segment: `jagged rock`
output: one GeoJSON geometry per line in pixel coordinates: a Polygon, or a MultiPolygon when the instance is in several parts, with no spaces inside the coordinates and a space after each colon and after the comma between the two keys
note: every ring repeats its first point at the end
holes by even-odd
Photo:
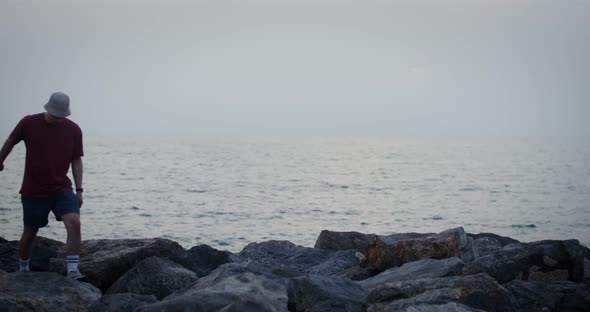
{"type": "Polygon", "coordinates": [[[354,250],[345,250],[343,251],[339,251],[328,254],[326,258],[318,264],[310,267],[306,270],[306,274],[338,275],[344,274],[348,270],[353,267],[359,265],[361,260],[358,256],[358,252],[354,250]]]}
{"type": "Polygon", "coordinates": [[[338,276],[349,278],[349,279],[357,281],[361,281],[369,278],[379,274],[381,272],[374,268],[370,266],[366,266],[362,263],[359,265],[355,266],[348,269],[342,273],[338,274],[338,276]]]}
{"type": "Polygon", "coordinates": [[[454,302],[491,312],[501,312],[518,311],[518,303],[513,295],[485,273],[476,275],[441,278],[430,278],[383,284],[370,292],[368,296],[369,311],[395,311],[399,309],[406,308],[410,305],[435,305],[454,302]]]}
{"type": "Polygon", "coordinates": [[[538,265],[546,271],[550,270],[567,269],[569,275],[568,280],[575,282],[582,282],[584,279],[584,247],[580,244],[578,240],[570,239],[572,240],[545,240],[527,244],[534,249],[542,249],[542,265],[538,265]]]}
{"type": "Polygon", "coordinates": [[[85,311],[87,307],[100,298],[101,294],[100,290],[89,284],[80,282],[60,275],[52,272],[16,272],[0,274],[0,310],[9,312],[14,311],[85,311]]]}
{"type": "Polygon", "coordinates": [[[66,259],[65,259],[61,257],[59,258],[51,258],[50,260],[49,267],[48,271],[57,273],[61,275],[66,275],[67,271],[67,264],[66,259]]]}
{"type": "Polygon", "coordinates": [[[474,239],[472,242],[472,252],[473,260],[487,255],[501,249],[504,246],[500,242],[493,238],[489,237],[481,237],[483,238],[474,239]]]}
{"type": "Polygon", "coordinates": [[[364,234],[357,232],[337,232],[326,230],[322,230],[313,248],[315,248],[333,251],[348,250],[353,249],[365,254],[371,242],[376,235],[374,234],[364,234]]]}
{"type": "Polygon", "coordinates": [[[83,241],[80,262],[80,271],[87,276],[89,282],[97,287],[104,292],[120,278],[124,274],[144,259],[153,256],[157,256],[165,258],[180,255],[186,251],[177,243],[170,240],[158,238],[152,239],[130,239],[108,240],[107,239],[83,241]]]}
{"type": "Polygon", "coordinates": [[[15,272],[18,268],[18,258],[17,243],[16,241],[12,242],[2,239],[0,242],[0,270],[8,272],[15,272]]]}
{"type": "MultiPolygon", "coordinates": [[[[369,246],[377,236],[391,244],[402,241],[419,240],[435,236],[438,234],[432,233],[407,233],[393,234],[385,236],[379,236],[375,234],[365,234],[357,232],[339,232],[323,230],[317,239],[314,248],[334,251],[354,249],[364,254],[368,252],[369,246]]],[[[510,243],[519,243],[518,241],[511,238],[489,233],[473,234],[465,233],[461,227],[443,232],[438,235],[445,234],[447,232],[455,232],[460,242],[460,258],[465,262],[469,262],[477,258],[491,253],[510,243]]]]}
{"type": "Polygon", "coordinates": [[[536,266],[532,266],[529,271],[528,276],[529,276],[528,281],[536,281],[548,283],[552,283],[562,281],[567,281],[569,278],[569,274],[567,270],[560,270],[544,271],[540,268],[536,266]]]}
{"type": "Polygon", "coordinates": [[[426,258],[442,259],[446,258],[459,256],[459,250],[458,241],[451,237],[440,239],[437,238],[414,240],[396,242],[390,245],[387,241],[377,237],[372,243],[367,254],[368,263],[379,271],[383,271],[388,268],[401,266],[405,263],[411,262],[426,258]]]}
{"type": "MultiPolygon", "coordinates": [[[[50,271],[50,262],[52,258],[61,258],[65,263],[65,257],[63,251],[65,244],[61,242],[43,237],[37,236],[33,242],[33,249],[31,259],[29,266],[34,271],[50,271]]],[[[19,241],[8,241],[3,238],[0,242],[0,269],[1,269],[7,272],[15,272],[18,268],[18,249],[19,241]]]]}
{"type": "Polygon", "coordinates": [[[523,244],[509,244],[500,250],[488,255],[476,259],[472,262],[466,264],[463,270],[463,275],[469,275],[481,273],[486,273],[495,279],[500,283],[505,283],[518,278],[521,279],[527,275],[530,268],[535,260],[535,254],[531,255],[530,250],[523,244]]]}
{"type": "Polygon", "coordinates": [[[467,233],[468,234],[466,235],[474,240],[485,238],[491,239],[497,242],[503,247],[507,245],[516,243],[520,243],[520,241],[514,239],[509,237],[502,236],[492,233],[481,233],[477,234],[467,233]]]}
{"type": "Polygon", "coordinates": [[[401,267],[391,268],[375,276],[358,283],[368,292],[369,292],[383,284],[402,281],[429,278],[436,278],[460,275],[464,264],[460,259],[454,257],[440,260],[430,259],[425,259],[404,264],[401,267]]]}
{"type": "MultiPolygon", "coordinates": [[[[378,312],[485,312],[484,310],[478,309],[468,306],[454,302],[443,304],[424,304],[416,305],[412,304],[402,305],[397,305],[391,308],[385,308],[385,310],[378,312]]],[[[376,312],[374,309],[370,309],[367,311],[376,312]]]]}
{"type": "Polygon", "coordinates": [[[421,234],[411,233],[408,235],[401,235],[379,236],[375,237],[368,248],[367,257],[368,264],[374,267],[379,271],[383,271],[388,268],[401,266],[402,264],[428,258],[439,259],[443,259],[453,257],[461,257],[461,250],[469,251],[469,242],[463,228],[455,228],[436,234],[421,234]]]}
{"type": "Polygon", "coordinates": [[[205,288],[193,288],[173,294],[165,298],[161,302],[140,307],[136,311],[142,312],[179,311],[185,311],[185,308],[191,311],[258,312],[273,311],[271,312],[283,311],[287,311],[287,306],[288,300],[286,286],[263,276],[246,272],[237,275],[224,278],[205,288]]]}
{"type": "Polygon", "coordinates": [[[124,312],[133,311],[139,307],[146,305],[151,304],[158,302],[157,298],[152,295],[144,295],[129,293],[123,293],[119,294],[107,295],[102,296],[99,300],[90,305],[87,312],[124,312]]]}
{"type": "Polygon", "coordinates": [[[154,295],[157,299],[162,299],[175,291],[180,290],[193,284],[198,278],[195,273],[176,263],[170,260],[157,257],[151,257],[143,260],[136,266],[127,272],[116,282],[109,288],[106,294],[127,293],[131,293],[149,295],[154,295]]]}
{"type": "Polygon", "coordinates": [[[520,242],[511,238],[498,235],[491,233],[487,233],[473,234],[467,233],[466,236],[469,242],[461,251],[461,259],[466,263],[470,262],[478,258],[485,256],[494,252],[509,244],[520,243],[520,242]]]}
{"type": "Polygon", "coordinates": [[[203,289],[214,285],[227,278],[237,276],[246,273],[251,273],[255,275],[259,275],[286,285],[287,281],[286,278],[278,276],[272,273],[270,269],[262,266],[260,264],[253,262],[241,263],[243,264],[231,263],[223,264],[206,276],[199,279],[191,288],[194,289],[203,289]]]}
{"type": "Polygon", "coordinates": [[[505,246],[501,249],[490,254],[479,258],[465,265],[463,274],[467,275],[481,273],[486,273],[494,278],[501,284],[517,279],[528,280],[530,271],[533,266],[537,266],[544,271],[552,271],[562,269],[568,269],[568,279],[572,281],[579,282],[583,281],[584,271],[584,265],[582,253],[579,242],[575,240],[569,240],[565,241],[542,241],[525,244],[510,244],[505,246]]]}
{"type": "Polygon", "coordinates": [[[200,245],[191,248],[185,253],[180,256],[170,258],[174,261],[182,265],[186,268],[196,273],[198,277],[206,276],[218,267],[223,264],[231,262],[230,256],[232,253],[228,251],[221,251],[206,245],[200,245]]]}
{"type": "Polygon", "coordinates": [[[547,311],[590,311],[590,286],[587,284],[577,284],[569,281],[554,283],[535,282],[516,280],[503,285],[512,292],[518,301],[521,309],[520,311],[526,312],[547,311]]]}
{"type": "Polygon", "coordinates": [[[335,311],[351,312],[356,311],[366,311],[366,302],[367,294],[360,286],[349,279],[341,277],[312,274],[303,277],[291,278],[288,285],[289,303],[289,311],[310,311],[319,312],[324,311],[328,312],[335,311]]]}
{"type": "Polygon", "coordinates": [[[356,250],[350,250],[333,252],[324,250],[299,246],[287,241],[269,241],[261,243],[254,243],[247,245],[241,252],[231,256],[232,261],[238,263],[255,262],[270,269],[273,274],[286,277],[294,277],[306,274],[312,274],[320,272],[324,275],[338,275],[359,264],[360,260],[356,255],[356,250]]]}

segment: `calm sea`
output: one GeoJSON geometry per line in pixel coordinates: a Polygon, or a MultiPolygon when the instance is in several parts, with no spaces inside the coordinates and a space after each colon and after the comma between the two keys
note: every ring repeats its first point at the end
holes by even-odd
{"type": "MultiPolygon", "coordinates": [[[[575,238],[590,246],[590,143],[582,140],[536,139],[300,138],[193,138],[166,138],[87,136],[85,140],[85,203],[82,209],[83,239],[165,237],[176,241],[188,248],[202,243],[220,249],[238,251],[248,243],[276,239],[312,247],[322,229],[382,234],[398,232],[437,232],[462,225],[468,233],[491,232],[525,241],[575,238]]],[[[5,163],[6,169],[0,173],[0,236],[10,240],[18,239],[22,229],[20,197],[19,193],[24,163],[24,144],[20,143],[5,163]]],[[[40,235],[64,241],[65,233],[62,224],[52,219],[48,227],[41,230],[40,235]]]]}

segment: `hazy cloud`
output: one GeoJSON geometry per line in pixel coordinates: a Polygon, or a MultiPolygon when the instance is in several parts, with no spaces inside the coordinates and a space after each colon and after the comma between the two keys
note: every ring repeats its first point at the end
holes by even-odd
{"type": "Polygon", "coordinates": [[[590,135],[587,83],[590,77],[590,1],[325,1],[137,1],[129,0],[90,2],[72,1],[25,1],[7,0],[0,3],[0,91],[3,96],[0,112],[0,132],[9,132],[23,115],[39,112],[52,91],[61,90],[71,95],[73,118],[88,132],[180,132],[200,134],[253,134],[440,135],[590,135]]]}

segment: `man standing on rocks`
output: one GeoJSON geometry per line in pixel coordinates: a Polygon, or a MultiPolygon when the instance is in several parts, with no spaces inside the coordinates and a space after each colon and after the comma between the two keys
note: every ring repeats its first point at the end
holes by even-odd
{"type": "Polygon", "coordinates": [[[58,221],[63,221],[67,232],[66,252],[68,276],[76,279],[84,277],[78,269],[81,239],[80,209],[83,202],[83,190],[82,186],[83,172],[83,147],[82,132],[77,124],[66,118],[71,114],[69,97],[61,92],[54,92],[44,107],[46,112],[25,116],[14,129],[0,150],[0,172],[4,169],[4,161],[10,153],[15,145],[21,141],[25,141],[26,151],[25,169],[22,186],[20,191],[23,210],[24,228],[19,246],[19,271],[29,271],[29,263],[32,252],[32,243],[38,232],[39,228],[45,227],[48,223],[49,212],[53,212],[58,221]],[[72,183],[67,175],[70,165],[71,167],[76,188],[74,193],[72,187],[72,183]]]}

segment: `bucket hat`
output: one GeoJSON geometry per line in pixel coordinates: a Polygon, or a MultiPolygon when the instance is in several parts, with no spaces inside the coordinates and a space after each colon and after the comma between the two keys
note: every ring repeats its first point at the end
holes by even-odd
{"type": "Polygon", "coordinates": [[[62,92],[54,92],[50,97],[49,101],[44,106],[45,110],[50,114],[56,117],[64,118],[70,115],[71,111],[69,106],[70,102],[68,95],[62,92]]]}

